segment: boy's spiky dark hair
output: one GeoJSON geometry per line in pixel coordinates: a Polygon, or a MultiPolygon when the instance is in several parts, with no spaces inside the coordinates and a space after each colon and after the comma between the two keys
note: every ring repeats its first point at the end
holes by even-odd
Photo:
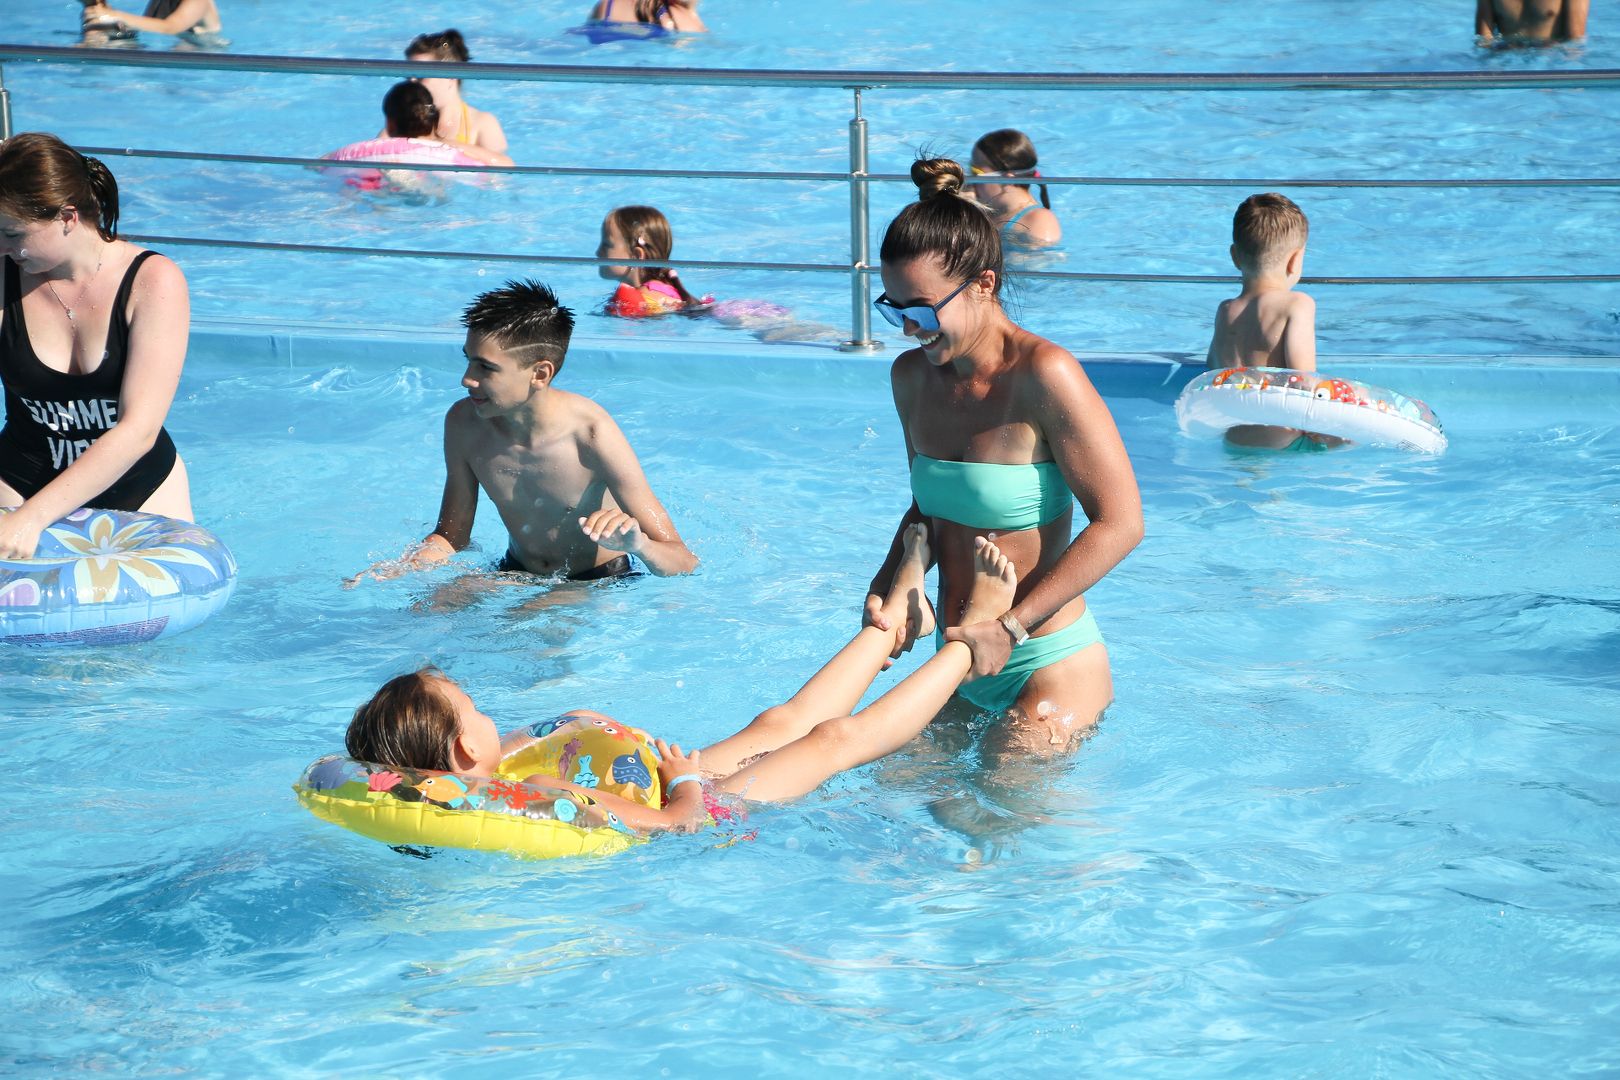
{"type": "Polygon", "coordinates": [[[503,287],[478,296],[463,313],[462,322],[470,331],[492,339],[504,349],[518,354],[517,358],[527,367],[543,359],[551,361],[559,371],[564,360],[574,324],[574,312],[560,304],[552,289],[531,279],[508,281],[503,287]]]}

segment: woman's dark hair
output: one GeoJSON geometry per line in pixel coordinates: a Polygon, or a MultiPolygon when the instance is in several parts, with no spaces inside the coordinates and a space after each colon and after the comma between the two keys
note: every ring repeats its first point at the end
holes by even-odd
{"type": "MultiPolygon", "coordinates": [[[[1032,142],[1027,135],[1017,129],[999,129],[983,135],[974,145],[974,152],[983,157],[992,171],[1035,176],[1038,164],[1037,154],[1032,142]]],[[[1046,184],[1040,184],[1040,201],[1045,208],[1051,208],[1046,184]]],[[[1029,184],[1008,185],[1028,189],[1029,184]]]]}
{"type": "Polygon", "coordinates": [[[887,227],[880,249],[880,259],[886,263],[900,263],[927,257],[937,258],[947,276],[961,282],[988,269],[995,271],[995,293],[999,296],[1003,282],[1003,258],[999,233],[982,207],[961,194],[965,174],[957,162],[942,157],[914,161],[910,174],[919,191],[919,199],[902,210],[887,227]]]}
{"type": "Polygon", "coordinates": [[[414,769],[452,771],[451,751],[461,730],[454,706],[436,684],[446,678],[440,670],[431,666],[390,679],[365,703],[357,708],[345,735],[345,748],[350,757],[361,761],[414,769]]]}
{"type": "Polygon", "coordinates": [[[429,136],[437,129],[438,113],[429,90],[418,82],[404,81],[393,86],[383,98],[383,108],[388,134],[393,137],[406,138],[429,136]]]}
{"type": "Polygon", "coordinates": [[[102,161],[81,154],[52,133],[21,133],[0,143],[0,212],[21,221],[46,221],[58,216],[71,205],[85,221],[93,222],[102,240],[116,241],[119,204],[117,182],[102,161]]]}
{"type": "MultiPolygon", "coordinates": [[[[608,213],[607,218],[632,247],[641,246],[644,250],[643,259],[648,261],[670,259],[673,245],[672,229],[665,215],[654,207],[633,205],[616,208],[608,213]]],[[[640,267],[641,281],[661,281],[675,290],[685,304],[700,303],[682,284],[675,270],[665,267],[640,267]]]]}
{"type": "Polygon", "coordinates": [[[404,54],[407,59],[421,55],[431,55],[435,60],[450,62],[470,62],[470,54],[463,38],[457,29],[452,28],[438,33],[422,34],[413,39],[406,48],[404,54]]]}

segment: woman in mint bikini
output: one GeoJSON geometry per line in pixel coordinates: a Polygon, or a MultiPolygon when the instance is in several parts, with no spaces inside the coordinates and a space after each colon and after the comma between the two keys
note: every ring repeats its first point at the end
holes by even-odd
{"type": "MultiPolygon", "coordinates": [[[[966,191],[989,211],[1004,240],[1024,246],[1044,246],[1058,243],[1062,236],[1061,224],[1051,209],[1046,185],[1041,184],[1039,201],[1032,195],[1028,182],[998,183],[971,184],[966,191]]],[[[1036,151],[1028,136],[1015,129],[1000,129],[986,134],[975,143],[970,161],[974,177],[1025,179],[1039,178],[1036,151]]]]}
{"type": "MultiPolygon", "coordinates": [[[[916,161],[911,171],[921,197],[892,221],[881,245],[883,295],[875,302],[879,312],[918,344],[895,360],[890,377],[909,460],[913,501],[897,529],[888,556],[871,583],[863,621],[889,630],[881,605],[901,556],[903,531],[914,522],[926,523],[939,568],[938,620],[947,640],[962,640],[973,648],[973,678],[958,693],[978,708],[1003,714],[985,750],[990,754],[1057,753],[1090,732],[1113,697],[1108,655],[1083,594],[1134,549],[1143,532],[1140,498],[1131,464],[1107,407],[1070,352],[1013,324],[1001,306],[1002,255],[999,231],[980,206],[962,196],[963,172],[953,160],[916,161]],[[972,575],[975,536],[991,536],[1015,566],[1019,582],[1014,605],[1004,617],[957,626],[972,575]],[[1088,524],[1073,536],[1073,502],[1079,502],[1088,524]]],[[[896,655],[917,637],[914,624],[898,635],[896,655]]]]}

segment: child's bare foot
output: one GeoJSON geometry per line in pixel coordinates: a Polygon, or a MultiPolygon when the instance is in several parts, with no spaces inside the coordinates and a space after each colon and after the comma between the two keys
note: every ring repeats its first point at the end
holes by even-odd
{"type": "Polygon", "coordinates": [[[997,618],[1011,608],[1016,590],[1017,580],[1013,565],[994,543],[983,537],[976,537],[975,542],[974,570],[968,600],[962,615],[962,626],[997,618]]]}
{"type": "Polygon", "coordinates": [[[894,574],[890,590],[881,609],[895,627],[903,627],[910,623],[916,627],[916,637],[931,635],[936,627],[932,609],[927,599],[925,578],[931,554],[927,539],[927,528],[920,524],[912,524],[903,535],[903,554],[894,574]]]}

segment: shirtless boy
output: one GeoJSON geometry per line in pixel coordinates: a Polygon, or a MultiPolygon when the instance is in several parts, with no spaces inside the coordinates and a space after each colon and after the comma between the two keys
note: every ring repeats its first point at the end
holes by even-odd
{"type": "MultiPolygon", "coordinates": [[[[1279,193],[1252,195],[1241,204],[1234,217],[1231,259],[1243,277],[1240,295],[1220,303],[1206,360],[1208,369],[1243,366],[1315,371],[1314,299],[1293,287],[1300,281],[1309,223],[1297,204],[1279,193]]],[[[1237,445],[1270,448],[1313,448],[1340,442],[1294,429],[1260,425],[1239,425],[1225,432],[1228,441],[1237,445]]]]}
{"type": "Polygon", "coordinates": [[[610,415],[595,402],[552,385],[565,357],[574,319],[549,288],[532,281],[513,281],[476,299],[464,313],[467,396],[450,407],[444,424],[445,484],[436,530],[401,559],[377,564],[350,580],[351,585],[367,575],[384,578],[440,563],[469,546],[480,488],[490,497],[507,528],[510,546],[498,569],[594,580],[633,574],[632,554],[659,576],[690,572],[697,564],[647,482],[634,451],[610,415]]]}
{"type": "Polygon", "coordinates": [[[1548,44],[1578,39],[1585,36],[1590,0],[1477,0],[1475,32],[1482,44],[1491,44],[1497,40],[1510,44],[1548,44]]]}

